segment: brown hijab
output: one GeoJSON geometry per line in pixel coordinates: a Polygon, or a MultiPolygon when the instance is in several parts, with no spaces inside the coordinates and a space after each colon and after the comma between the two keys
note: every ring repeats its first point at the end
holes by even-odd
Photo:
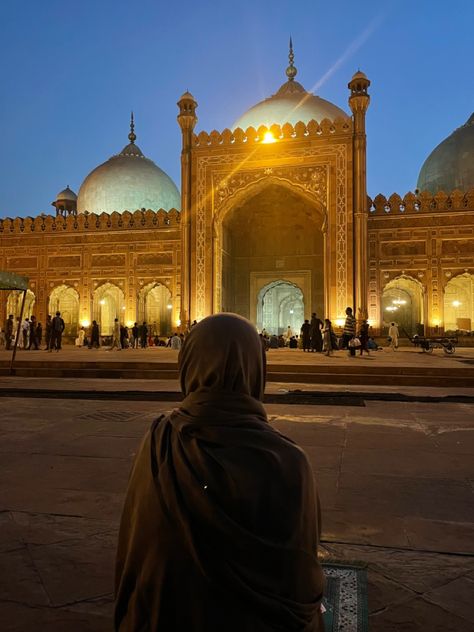
{"type": "Polygon", "coordinates": [[[117,554],[115,628],[121,632],[177,632],[182,631],[225,632],[312,632],[321,629],[319,610],[324,581],[317,557],[318,515],[311,469],[303,452],[269,425],[262,403],[265,375],[265,359],[260,340],[254,328],[244,319],[232,314],[219,314],[205,319],[192,329],[179,356],[181,386],[186,399],[166,418],[157,419],[146,436],[134,463],[123,512],[117,554]]]}

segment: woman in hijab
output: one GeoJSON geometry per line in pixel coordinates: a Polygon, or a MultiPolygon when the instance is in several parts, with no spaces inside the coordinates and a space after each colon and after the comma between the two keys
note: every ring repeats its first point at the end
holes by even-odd
{"type": "Polygon", "coordinates": [[[275,632],[315,632],[323,629],[320,608],[325,578],[318,562],[319,509],[310,466],[304,453],[292,442],[270,426],[262,402],[265,378],[265,354],[256,331],[248,321],[233,314],[219,314],[207,318],[192,328],[179,354],[180,381],[184,399],[178,408],[153,423],[138,452],[131,474],[121,521],[116,567],[115,630],[121,632],[275,632]]]}

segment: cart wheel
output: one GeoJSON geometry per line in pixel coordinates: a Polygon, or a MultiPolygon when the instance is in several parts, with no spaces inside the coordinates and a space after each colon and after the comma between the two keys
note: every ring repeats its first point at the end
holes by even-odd
{"type": "Polygon", "coordinates": [[[446,354],[454,354],[456,349],[454,344],[450,343],[444,347],[444,350],[446,354]]]}

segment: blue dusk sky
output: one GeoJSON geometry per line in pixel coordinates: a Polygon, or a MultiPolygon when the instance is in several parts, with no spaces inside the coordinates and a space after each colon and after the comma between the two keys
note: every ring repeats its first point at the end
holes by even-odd
{"type": "Polygon", "coordinates": [[[156,0],[29,0],[9,1],[0,8],[2,76],[0,118],[2,129],[0,217],[52,213],[51,200],[68,184],[77,192],[87,173],[126,145],[130,110],[135,111],[137,142],[143,152],[160,166],[180,185],[180,131],[176,121],[178,97],[188,88],[198,101],[198,130],[225,129],[253,104],[274,93],[285,79],[289,34],[293,37],[298,80],[309,90],[349,111],[347,82],[359,67],[371,79],[371,104],[367,116],[369,194],[413,191],[421,165],[432,149],[470,116],[474,109],[474,0],[340,0],[333,2],[314,0],[214,0],[163,2],[156,0]]]}

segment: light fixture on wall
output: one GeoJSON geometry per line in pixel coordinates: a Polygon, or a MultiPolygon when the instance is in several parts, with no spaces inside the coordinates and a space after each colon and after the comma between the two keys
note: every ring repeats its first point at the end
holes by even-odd
{"type": "Polygon", "coordinates": [[[172,304],[168,303],[170,304],[167,304],[167,309],[170,310],[172,309],[172,304]]]}
{"type": "Polygon", "coordinates": [[[99,302],[101,306],[105,305],[106,302],[105,299],[101,299],[99,302]]]}

